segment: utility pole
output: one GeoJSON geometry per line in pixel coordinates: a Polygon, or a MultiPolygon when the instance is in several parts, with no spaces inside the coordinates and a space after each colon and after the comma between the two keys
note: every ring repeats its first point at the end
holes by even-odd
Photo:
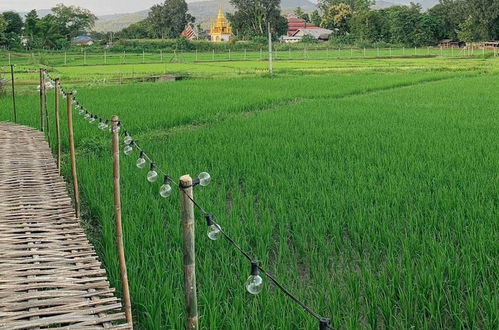
{"type": "Polygon", "coordinates": [[[269,74],[271,77],[273,73],[272,58],[272,37],[271,32],[270,21],[267,22],[268,36],[268,47],[269,57],[268,55],[269,61],[269,74]]]}

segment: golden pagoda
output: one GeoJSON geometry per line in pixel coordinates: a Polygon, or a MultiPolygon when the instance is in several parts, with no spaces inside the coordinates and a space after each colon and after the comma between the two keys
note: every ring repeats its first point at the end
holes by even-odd
{"type": "Polygon", "coordinates": [[[224,16],[223,12],[220,6],[216,21],[215,23],[211,25],[210,33],[211,41],[214,42],[220,42],[229,41],[232,35],[232,29],[228,22],[224,16]]]}

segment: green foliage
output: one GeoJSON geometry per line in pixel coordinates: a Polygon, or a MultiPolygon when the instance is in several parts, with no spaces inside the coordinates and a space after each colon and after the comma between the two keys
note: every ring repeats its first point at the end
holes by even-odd
{"type": "Polygon", "coordinates": [[[297,17],[302,19],[306,21],[307,22],[311,22],[310,17],[310,15],[303,11],[301,7],[297,7],[294,11],[294,13],[297,17]]]}
{"type": "Polygon", "coordinates": [[[341,4],[331,6],[327,8],[322,17],[321,26],[322,27],[330,29],[341,35],[349,33],[349,22],[352,17],[352,7],[344,3],[339,3],[341,4]]]}
{"type": "Polygon", "coordinates": [[[300,41],[302,43],[314,44],[319,42],[315,37],[308,35],[304,35],[300,41]]]}
{"type": "Polygon", "coordinates": [[[280,14],[280,0],[267,0],[263,1],[257,0],[229,0],[235,9],[235,13],[227,13],[227,17],[233,29],[234,34],[241,40],[249,40],[256,36],[266,36],[268,32],[267,29],[267,23],[270,23],[274,40],[280,36],[286,34],[287,30],[287,20],[280,14]]]}
{"type": "Polygon", "coordinates": [[[5,23],[4,31],[3,32],[3,36],[0,36],[0,45],[4,45],[6,47],[10,49],[19,48],[20,46],[21,36],[23,25],[22,19],[19,14],[11,11],[6,11],[0,15],[2,16],[5,23]]]}
{"type": "Polygon", "coordinates": [[[53,15],[56,19],[55,21],[59,26],[62,35],[66,37],[69,40],[81,34],[85,33],[93,27],[97,18],[97,17],[88,10],[80,7],[74,6],[66,6],[62,4],[58,4],[56,7],[52,8],[53,15]]]}
{"type": "Polygon", "coordinates": [[[152,37],[169,38],[178,38],[188,23],[194,23],[194,18],[188,12],[187,3],[183,0],[167,0],[162,4],[158,4],[151,7],[147,20],[144,21],[144,24],[148,25],[148,31],[152,37]]]}

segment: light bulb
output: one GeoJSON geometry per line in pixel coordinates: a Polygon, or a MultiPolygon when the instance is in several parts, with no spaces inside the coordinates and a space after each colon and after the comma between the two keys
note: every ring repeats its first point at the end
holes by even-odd
{"type": "Polygon", "coordinates": [[[149,172],[147,174],[147,180],[152,183],[153,182],[157,181],[158,175],[157,171],[156,173],[156,168],[155,163],[151,163],[149,172]]]}
{"type": "Polygon", "coordinates": [[[133,149],[132,143],[130,143],[125,146],[123,151],[126,156],[130,155],[132,153],[133,149]]]}
{"type": "Polygon", "coordinates": [[[144,156],[144,152],[142,151],[141,150],[139,158],[137,159],[136,166],[141,169],[145,167],[146,161],[144,156]]]}
{"type": "Polygon", "coordinates": [[[103,124],[102,119],[99,119],[99,121],[98,128],[102,130],[103,130],[103,128],[104,122],[103,124]]]}
{"type": "Polygon", "coordinates": [[[89,124],[90,122],[91,124],[95,122],[97,117],[96,116],[96,115],[92,116],[91,116],[89,120],[89,124]]]}
{"type": "Polygon", "coordinates": [[[211,176],[206,172],[202,172],[198,175],[199,183],[202,186],[206,186],[210,183],[211,179],[211,176]]]}
{"type": "Polygon", "coordinates": [[[219,239],[222,233],[221,234],[221,229],[219,225],[213,222],[212,215],[208,214],[205,215],[205,216],[207,223],[208,229],[207,233],[208,237],[212,240],[216,240],[219,239]]]}
{"type": "Polygon", "coordinates": [[[261,292],[263,288],[263,280],[261,276],[259,274],[258,262],[256,261],[252,261],[251,264],[251,274],[248,278],[245,285],[248,292],[254,295],[255,295],[261,292]]]}
{"type": "Polygon", "coordinates": [[[86,111],[84,116],[85,118],[85,119],[89,120],[91,115],[86,111]]]}
{"type": "Polygon", "coordinates": [[[125,131],[124,143],[127,144],[128,144],[132,141],[132,137],[129,135],[128,131],[125,131]]]}
{"type": "Polygon", "coordinates": [[[170,196],[172,192],[172,188],[170,184],[170,180],[168,176],[166,174],[164,178],[163,184],[160,188],[160,193],[161,197],[166,198],[170,196]]]}
{"type": "Polygon", "coordinates": [[[85,111],[81,106],[79,109],[79,114],[82,115],[86,112],[85,111]]]}
{"type": "Polygon", "coordinates": [[[107,129],[108,129],[109,125],[109,120],[107,120],[103,123],[103,127],[102,129],[103,131],[107,129]]]}
{"type": "Polygon", "coordinates": [[[119,121],[113,129],[111,124],[110,129],[111,130],[112,128],[113,132],[118,133],[119,133],[119,132],[121,128],[121,124],[119,121]]]}

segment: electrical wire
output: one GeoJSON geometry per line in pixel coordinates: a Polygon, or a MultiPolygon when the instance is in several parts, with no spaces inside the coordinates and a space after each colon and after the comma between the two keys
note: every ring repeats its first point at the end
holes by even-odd
{"type": "MultiPolygon", "coordinates": [[[[321,326],[321,329],[333,329],[329,324],[329,320],[323,317],[314,311],[308,306],[294,295],[287,289],[271,274],[258,264],[258,268],[280,291],[305,310],[310,315],[320,322],[321,326]]],[[[212,217],[212,221],[218,228],[223,237],[230,243],[247,259],[251,262],[257,260],[242,248],[229,234],[225,232],[217,222],[212,217]]],[[[156,170],[166,177],[171,181],[173,181],[171,176],[157,165],[153,160],[134,139],[130,144],[135,146],[137,150],[141,152],[145,159],[147,159],[150,163],[154,163],[156,170]]],[[[206,216],[207,215],[214,216],[209,213],[194,199],[186,192],[185,187],[179,185],[178,188],[193,204],[196,207],[206,216]]],[[[76,104],[87,113],[88,113],[92,116],[96,116],[84,108],[79,102],[75,100],[76,104]]],[[[126,130],[122,122],[118,121],[121,129],[129,135],[129,131],[126,130]]],[[[62,94],[66,95],[67,93],[59,83],[62,94]]],[[[56,81],[53,79],[46,72],[46,74],[52,81],[56,81]]],[[[102,119],[99,115],[95,117],[102,119]]]]}

